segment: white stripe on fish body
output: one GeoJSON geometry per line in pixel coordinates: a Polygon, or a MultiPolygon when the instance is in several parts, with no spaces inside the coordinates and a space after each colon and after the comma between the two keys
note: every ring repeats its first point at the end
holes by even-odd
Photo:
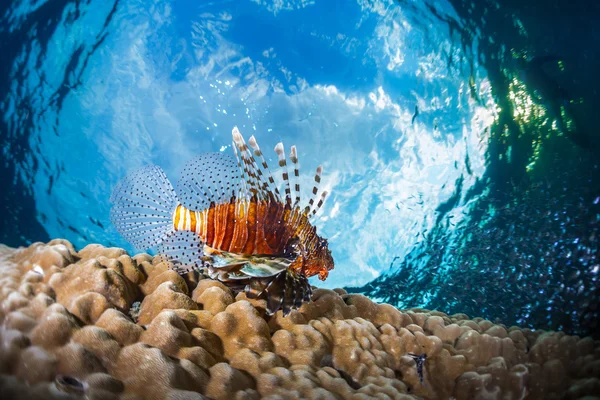
{"type": "MultiPolygon", "coordinates": [[[[177,230],[181,231],[184,230],[184,218],[181,212],[180,211],[178,224],[177,226],[177,230]]],[[[181,205],[180,207],[182,207],[181,205]]]]}
{"type": "Polygon", "coordinates": [[[201,232],[202,237],[206,237],[207,236],[208,218],[208,213],[206,210],[200,212],[203,220],[203,229],[201,232]]]}
{"type": "Polygon", "coordinates": [[[195,227],[195,232],[198,236],[199,235],[201,234],[200,230],[201,222],[200,224],[200,219],[202,216],[202,212],[198,211],[194,211],[195,215],[196,224],[195,227]]]}
{"type": "Polygon", "coordinates": [[[173,210],[172,216],[173,226],[175,230],[178,230],[178,221],[176,220],[176,216],[179,205],[173,210]]]}
{"type": "Polygon", "coordinates": [[[187,231],[191,231],[191,213],[189,209],[185,209],[185,217],[184,222],[185,230],[187,231]]]}

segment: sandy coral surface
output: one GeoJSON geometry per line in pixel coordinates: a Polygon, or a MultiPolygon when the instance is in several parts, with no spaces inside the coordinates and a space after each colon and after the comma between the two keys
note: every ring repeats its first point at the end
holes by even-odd
{"type": "Polygon", "coordinates": [[[253,300],[199,274],[179,275],[148,254],[129,255],[122,249],[90,245],[78,252],[64,239],[17,249],[0,246],[0,399],[257,399],[600,399],[600,390],[600,342],[556,332],[535,331],[496,324],[483,319],[418,309],[400,311],[389,305],[378,305],[364,296],[347,294],[344,290],[315,289],[312,301],[284,318],[280,312],[270,318],[265,312],[265,300],[253,300]],[[421,376],[411,353],[418,356],[426,355],[421,376]]]}

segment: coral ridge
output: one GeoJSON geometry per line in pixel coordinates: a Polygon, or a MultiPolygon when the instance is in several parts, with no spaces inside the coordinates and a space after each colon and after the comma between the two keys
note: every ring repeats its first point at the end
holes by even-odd
{"type": "Polygon", "coordinates": [[[281,312],[268,317],[264,300],[247,299],[243,293],[236,294],[222,284],[195,272],[182,276],[170,270],[168,264],[147,254],[129,255],[122,249],[90,245],[77,252],[67,240],[55,240],[17,249],[0,246],[0,399],[215,399],[584,399],[594,399],[600,392],[600,342],[556,332],[508,327],[482,319],[421,309],[399,310],[387,304],[377,304],[362,295],[347,294],[344,290],[315,289],[311,301],[284,318],[281,312]]]}

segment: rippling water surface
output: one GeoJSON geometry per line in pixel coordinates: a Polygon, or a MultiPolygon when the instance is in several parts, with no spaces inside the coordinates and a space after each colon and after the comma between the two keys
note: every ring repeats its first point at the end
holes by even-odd
{"type": "Polygon", "coordinates": [[[598,136],[592,112],[598,104],[596,68],[600,34],[587,17],[594,7],[585,2],[553,3],[538,18],[524,2],[400,1],[223,1],[219,2],[118,0],[102,1],[10,1],[1,8],[0,42],[5,56],[0,80],[3,190],[0,241],[14,246],[61,236],[81,247],[91,242],[128,247],[108,221],[110,189],[127,171],[148,163],[157,163],[174,179],[186,160],[203,151],[230,151],[231,129],[235,124],[268,150],[281,140],[288,146],[297,144],[307,195],[314,168],[324,165],[324,184],[332,194],[318,220],[318,229],[328,237],[337,266],[324,286],[343,287],[404,307],[421,306],[497,319],[503,322],[588,333],[597,327],[599,204],[598,136]],[[551,24],[571,27],[558,36],[551,24]]]}

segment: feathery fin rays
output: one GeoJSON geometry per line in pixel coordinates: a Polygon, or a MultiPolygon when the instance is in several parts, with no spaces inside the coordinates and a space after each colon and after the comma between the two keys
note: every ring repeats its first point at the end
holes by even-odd
{"type": "Polygon", "coordinates": [[[154,247],[161,243],[165,236],[173,231],[173,213],[179,202],[174,190],[162,169],[154,164],[137,169],[124,178],[114,187],[110,200],[114,204],[110,211],[110,219],[118,232],[137,249],[142,250],[154,247]]]}
{"type": "Polygon", "coordinates": [[[177,184],[177,192],[180,197],[181,204],[189,210],[199,211],[210,207],[211,204],[217,204],[230,202],[233,198],[237,197],[240,191],[240,174],[237,163],[234,157],[220,153],[205,153],[194,158],[186,163],[177,184]]]}
{"type": "Polygon", "coordinates": [[[173,264],[171,268],[181,274],[195,270],[199,270],[208,266],[202,258],[204,254],[204,244],[196,233],[191,231],[179,230],[170,233],[157,248],[158,255],[162,261],[167,261],[173,264]]]}

